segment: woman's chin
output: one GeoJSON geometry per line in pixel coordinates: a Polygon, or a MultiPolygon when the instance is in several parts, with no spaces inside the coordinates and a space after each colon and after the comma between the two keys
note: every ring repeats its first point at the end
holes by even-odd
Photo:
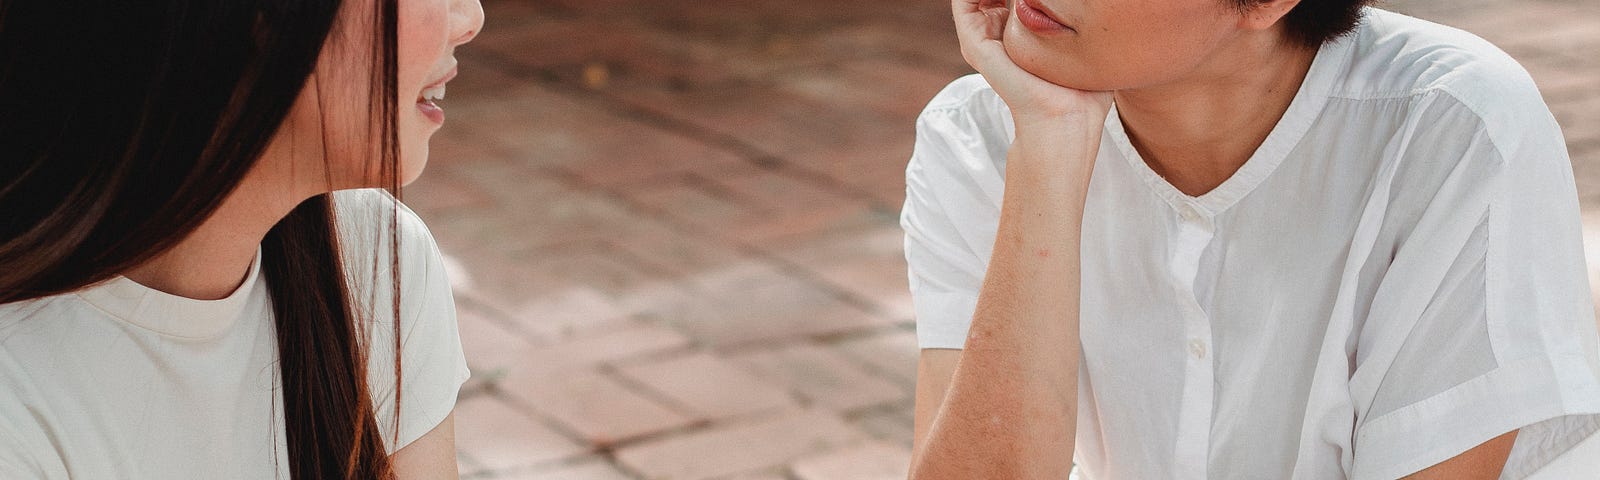
{"type": "Polygon", "coordinates": [[[396,180],[400,186],[405,186],[413,182],[421,176],[429,161],[431,152],[431,146],[430,142],[433,131],[419,134],[413,131],[403,131],[402,132],[399,158],[397,162],[396,180]]]}
{"type": "Polygon", "coordinates": [[[1118,88],[1117,83],[1098,75],[1103,69],[1086,65],[1070,53],[1042,44],[1038,38],[1030,35],[1008,35],[1003,43],[1008,56],[1021,68],[1039,78],[1056,85],[1084,91],[1110,91],[1118,88]]]}
{"type": "Polygon", "coordinates": [[[420,178],[426,166],[427,160],[426,154],[420,160],[415,162],[407,161],[401,162],[400,170],[397,178],[399,185],[403,187],[409,185],[420,178]]]}

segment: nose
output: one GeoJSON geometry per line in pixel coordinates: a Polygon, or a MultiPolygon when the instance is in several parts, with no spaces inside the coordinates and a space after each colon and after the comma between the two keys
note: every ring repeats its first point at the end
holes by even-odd
{"type": "Polygon", "coordinates": [[[479,0],[455,0],[452,4],[451,18],[452,46],[458,46],[472,41],[482,29],[484,22],[484,13],[479,0]]]}

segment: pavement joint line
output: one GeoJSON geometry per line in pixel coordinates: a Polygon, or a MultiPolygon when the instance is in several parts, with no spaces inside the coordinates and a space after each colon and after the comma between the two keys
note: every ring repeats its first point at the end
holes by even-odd
{"type": "Polygon", "coordinates": [[[516,316],[502,309],[493,303],[478,298],[474,295],[469,293],[464,294],[459,292],[453,296],[458,306],[465,304],[471,309],[482,313],[481,317],[488,321],[494,322],[496,326],[505,329],[514,334],[521,340],[528,342],[530,346],[539,347],[551,346],[557,344],[549,339],[538,336],[526,331],[514,320],[516,316]]]}
{"type": "Polygon", "coordinates": [[[560,422],[555,420],[556,417],[530,405],[519,397],[511,394],[497,385],[489,385],[488,389],[493,393],[493,398],[503,403],[509,408],[519,411],[560,435],[591,452],[596,452],[606,449],[608,445],[599,445],[591,441],[580,432],[570,429],[560,422]]]}
{"type": "Polygon", "coordinates": [[[782,419],[785,415],[804,412],[815,409],[808,405],[799,406],[756,413],[726,419],[726,421],[714,421],[706,419],[699,419],[684,425],[633,437],[601,446],[591,447],[603,452],[608,458],[614,458],[615,452],[621,450],[667,438],[692,435],[719,429],[740,427],[760,423],[764,421],[782,419]]]}
{"type": "Polygon", "coordinates": [[[738,205],[750,212],[759,215],[768,215],[776,213],[776,210],[763,205],[755,198],[742,195],[695,172],[687,172],[679,179],[681,184],[693,188],[714,198],[738,205]]]}
{"type": "MultiPolygon", "coordinates": [[[[492,478],[503,475],[513,475],[521,473],[537,473],[554,471],[562,468],[580,466],[590,461],[601,460],[611,466],[622,470],[621,465],[612,458],[597,452],[586,452],[565,457],[511,466],[499,469],[489,468],[482,468],[474,472],[474,476],[482,476],[486,478],[492,478]]],[[[623,473],[633,475],[630,471],[623,473]]],[[[634,478],[642,478],[634,474],[634,478]]]]}
{"type": "MultiPolygon", "coordinates": [[[[715,419],[703,417],[691,407],[672,398],[627,375],[622,374],[617,367],[617,362],[609,362],[598,367],[600,373],[610,378],[628,390],[688,418],[693,419],[692,423],[704,422],[711,423],[715,419]]],[[[679,356],[686,352],[691,354],[696,350],[691,348],[678,350],[679,356]]]]}
{"type": "Polygon", "coordinates": [[[840,343],[858,340],[865,340],[876,336],[895,333],[914,333],[915,331],[913,322],[909,320],[901,323],[886,325],[876,326],[872,328],[848,333],[841,333],[836,335],[832,338],[825,340],[831,345],[836,345],[840,343]]]}
{"type": "Polygon", "coordinates": [[[607,366],[616,369],[620,369],[653,362],[661,362],[675,360],[700,352],[716,353],[697,343],[679,349],[650,351],[637,355],[631,356],[611,363],[607,366]]]}
{"type": "MultiPolygon", "coordinates": [[[[865,361],[856,355],[842,349],[838,348],[837,344],[825,345],[839,353],[840,356],[850,361],[874,376],[884,380],[897,386],[907,386],[899,378],[899,376],[885,369],[880,367],[874,363],[865,361]]],[[[914,381],[911,386],[914,388],[914,381]]]]}
{"type": "Polygon", "coordinates": [[[914,398],[908,398],[892,402],[886,402],[876,405],[855,409],[857,410],[840,415],[847,420],[854,421],[861,420],[874,415],[891,414],[904,410],[908,408],[914,407],[914,398]]]}

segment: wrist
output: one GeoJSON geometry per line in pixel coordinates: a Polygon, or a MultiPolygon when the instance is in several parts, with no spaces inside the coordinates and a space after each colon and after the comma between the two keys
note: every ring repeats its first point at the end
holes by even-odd
{"type": "Polygon", "coordinates": [[[1078,105],[1070,108],[1027,108],[1015,109],[1011,112],[1013,119],[1020,127],[1024,125],[1043,125],[1058,127],[1080,125],[1097,130],[1102,126],[1110,108],[1097,108],[1099,105],[1078,105]]]}
{"type": "Polygon", "coordinates": [[[1013,144],[1023,143],[1032,144],[1076,144],[1081,145],[1091,142],[1097,145],[1104,128],[1106,113],[1100,113],[1076,111],[1059,113],[1014,112],[1012,116],[1015,129],[1013,144]]]}

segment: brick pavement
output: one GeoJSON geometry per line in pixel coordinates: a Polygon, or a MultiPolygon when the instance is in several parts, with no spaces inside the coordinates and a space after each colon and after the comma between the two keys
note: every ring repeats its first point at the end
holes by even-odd
{"type": "MultiPolygon", "coordinates": [[[[428,172],[407,193],[407,201],[427,220],[449,261],[461,311],[462,336],[475,379],[464,388],[457,413],[462,476],[480,479],[902,479],[909,452],[915,342],[895,217],[903,197],[903,171],[917,111],[946,82],[968,72],[958,52],[942,1],[812,1],[484,0],[489,23],[478,41],[461,51],[462,73],[447,101],[451,121],[436,139],[428,172]]],[[[1590,0],[1403,0],[1387,7],[1476,31],[1511,52],[1533,72],[1565,129],[1586,211],[1593,211],[1592,245],[1600,245],[1600,55],[1600,5],[1590,0]]]]}

